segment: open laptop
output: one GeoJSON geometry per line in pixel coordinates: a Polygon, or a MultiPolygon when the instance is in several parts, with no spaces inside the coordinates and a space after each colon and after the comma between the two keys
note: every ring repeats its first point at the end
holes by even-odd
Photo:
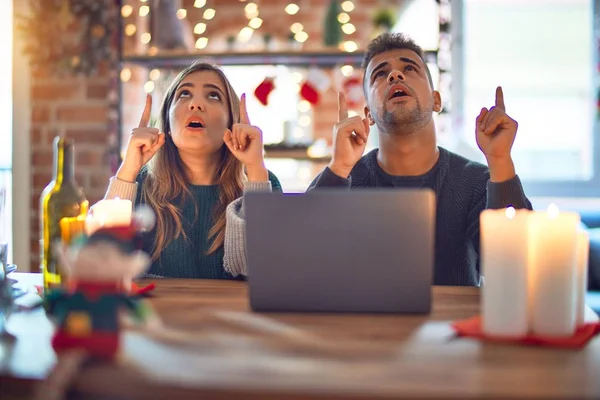
{"type": "Polygon", "coordinates": [[[428,313],[431,307],[431,288],[434,259],[435,217],[435,193],[428,189],[362,189],[345,190],[327,189],[296,195],[276,193],[245,193],[246,237],[250,304],[254,311],[301,312],[412,313],[428,313]]]}

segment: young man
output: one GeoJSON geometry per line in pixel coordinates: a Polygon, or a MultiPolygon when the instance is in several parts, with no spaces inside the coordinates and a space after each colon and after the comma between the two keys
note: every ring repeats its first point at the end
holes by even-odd
{"type": "Polygon", "coordinates": [[[476,121],[476,139],[479,147],[486,157],[488,166],[471,161],[438,146],[432,113],[442,111],[440,92],[434,90],[430,73],[424,61],[422,49],[410,39],[400,34],[385,33],[369,43],[363,62],[365,70],[363,86],[366,100],[365,119],[358,116],[349,118],[343,94],[339,94],[339,121],[334,127],[333,156],[329,165],[312,183],[309,190],[327,187],[346,187],[350,188],[371,187],[429,188],[435,191],[437,200],[436,240],[434,285],[480,285],[479,254],[479,217],[485,208],[503,208],[510,205],[516,208],[531,208],[515,170],[510,151],[516,135],[517,123],[506,114],[502,89],[497,87],[495,107],[482,109],[476,121]],[[379,148],[363,156],[371,125],[376,125],[379,133],[379,148]]]}

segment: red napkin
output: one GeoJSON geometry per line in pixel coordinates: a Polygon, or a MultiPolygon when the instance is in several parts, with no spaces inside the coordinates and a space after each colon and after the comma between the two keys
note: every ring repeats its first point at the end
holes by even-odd
{"type": "Polygon", "coordinates": [[[600,322],[586,323],[578,328],[575,334],[571,337],[549,337],[537,336],[530,334],[521,338],[510,338],[489,336],[483,333],[480,315],[474,317],[454,322],[451,326],[459,336],[468,337],[494,342],[538,346],[543,346],[565,348],[572,348],[574,349],[581,348],[600,332],[600,322]]]}
{"type": "Polygon", "coordinates": [[[155,289],[156,285],[155,283],[151,283],[143,287],[138,286],[135,282],[132,282],[131,291],[133,294],[138,295],[143,295],[147,294],[153,290],[155,289]]]}

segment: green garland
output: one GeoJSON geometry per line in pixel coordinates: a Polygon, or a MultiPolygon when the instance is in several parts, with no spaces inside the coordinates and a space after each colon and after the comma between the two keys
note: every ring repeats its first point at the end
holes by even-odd
{"type": "Polygon", "coordinates": [[[116,11],[116,2],[112,0],[29,0],[30,8],[30,15],[25,16],[21,15],[17,16],[16,30],[23,37],[25,44],[22,51],[29,57],[31,67],[35,71],[43,71],[51,75],[59,76],[70,75],[95,75],[101,66],[112,59],[116,51],[115,38],[117,16],[116,11]]]}
{"type": "Polygon", "coordinates": [[[389,8],[383,8],[377,10],[373,17],[373,25],[377,28],[382,28],[388,31],[392,29],[396,22],[396,18],[395,14],[393,10],[389,8]]]}
{"type": "Polygon", "coordinates": [[[343,36],[343,32],[341,28],[341,24],[338,20],[338,16],[341,11],[340,4],[338,0],[331,0],[328,9],[327,13],[325,17],[324,28],[324,33],[323,38],[325,46],[338,46],[342,40],[343,36]]]}

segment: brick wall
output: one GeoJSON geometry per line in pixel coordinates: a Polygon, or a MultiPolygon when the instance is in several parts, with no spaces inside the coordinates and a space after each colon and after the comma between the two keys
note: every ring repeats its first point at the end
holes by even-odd
{"type": "MultiPolygon", "coordinates": [[[[89,78],[66,78],[59,79],[51,77],[33,76],[31,90],[32,115],[31,126],[32,198],[31,229],[31,271],[37,270],[39,259],[39,201],[42,190],[52,180],[53,138],[58,135],[73,139],[75,144],[76,180],[83,189],[88,200],[93,203],[102,198],[110,175],[108,160],[108,152],[110,148],[110,135],[115,133],[116,111],[117,104],[110,92],[115,92],[115,78],[108,76],[89,78]]],[[[114,75],[115,71],[109,71],[114,75]]]]}
{"type": "Polygon", "coordinates": [[[58,77],[50,76],[44,71],[32,73],[30,90],[31,108],[31,214],[30,218],[31,240],[31,258],[30,267],[32,271],[39,271],[39,201],[42,190],[51,181],[53,156],[52,141],[58,135],[73,139],[75,144],[75,173],[77,182],[83,189],[88,200],[93,203],[102,198],[111,173],[108,161],[109,152],[117,134],[117,112],[118,108],[117,89],[117,66],[115,62],[108,60],[107,64],[101,66],[96,77],[58,77]]]}

